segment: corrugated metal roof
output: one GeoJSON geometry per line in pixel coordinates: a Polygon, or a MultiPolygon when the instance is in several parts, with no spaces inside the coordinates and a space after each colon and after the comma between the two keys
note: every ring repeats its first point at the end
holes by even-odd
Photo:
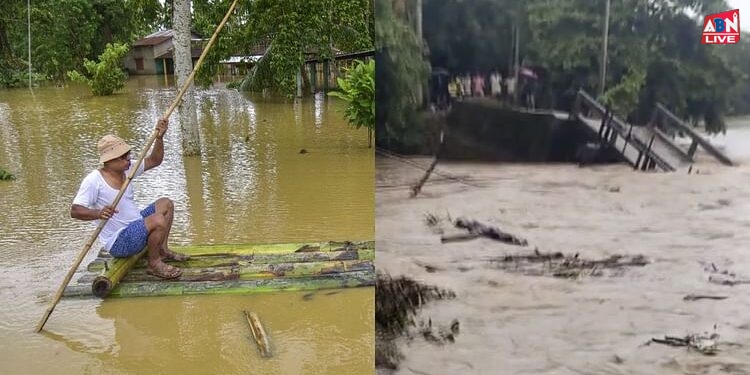
{"type": "MultiPolygon", "coordinates": [[[[157,31],[149,35],[134,42],[134,46],[152,46],[160,44],[174,37],[174,29],[168,29],[164,30],[157,31]]],[[[194,41],[198,40],[202,40],[200,35],[194,32],[191,32],[191,39],[194,41]]]]}

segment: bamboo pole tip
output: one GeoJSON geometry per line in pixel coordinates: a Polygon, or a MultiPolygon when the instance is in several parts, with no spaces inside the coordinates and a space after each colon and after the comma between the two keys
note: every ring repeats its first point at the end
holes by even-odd
{"type": "Polygon", "coordinates": [[[101,276],[97,276],[94,280],[92,284],[92,293],[96,296],[100,298],[106,297],[110,293],[113,288],[113,283],[107,277],[101,276]]]}

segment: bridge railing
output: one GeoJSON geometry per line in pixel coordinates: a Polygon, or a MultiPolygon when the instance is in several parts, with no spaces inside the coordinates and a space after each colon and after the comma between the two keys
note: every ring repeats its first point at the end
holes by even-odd
{"type": "Polygon", "coordinates": [[[666,171],[674,171],[674,168],[651,149],[656,135],[654,133],[648,143],[633,135],[633,125],[628,124],[613,114],[610,109],[604,106],[583,90],[579,90],[575,100],[571,114],[572,117],[580,116],[597,119],[601,119],[601,123],[599,131],[599,137],[614,146],[617,136],[621,137],[624,142],[622,150],[618,150],[624,155],[628,146],[631,146],[637,150],[638,156],[636,160],[632,162],[634,169],[652,169],[656,166],[666,171]]]}
{"type": "Polygon", "coordinates": [[[661,103],[657,103],[649,125],[656,128],[663,129],[665,133],[672,135],[678,132],[685,134],[690,137],[692,141],[686,153],[689,158],[693,158],[699,145],[707,152],[716,158],[722,163],[729,166],[733,165],[732,161],[701,136],[693,129],[676,116],[661,103]]]}

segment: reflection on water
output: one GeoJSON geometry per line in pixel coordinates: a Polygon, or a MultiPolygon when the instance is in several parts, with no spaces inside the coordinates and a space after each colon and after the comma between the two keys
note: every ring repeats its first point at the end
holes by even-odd
{"type": "MultiPolygon", "coordinates": [[[[9,303],[0,313],[0,373],[136,373],[209,372],[226,369],[227,373],[269,372],[292,373],[360,373],[373,367],[372,336],[373,293],[371,288],[344,291],[306,301],[297,292],[257,296],[204,296],[184,298],[144,298],[121,300],[62,300],[46,325],[47,337],[30,333],[95,226],[68,218],[68,208],[82,177],[97,165],[96,141],[107,132],[117,133],[140,152],[158,118],[175,97],[174,88],[164,88],[156,77],[140,77],[130,80],[125,93],[109,97],[92,97],[87,89],[79,87],[0,91],[0,165],[18,176],[16,181],[0,184],[0,204],[7,214],[0,216],[0,299],[9,303]],[[267,326],[277,356],[262,362],[254,350],[242,309],[255,310],[267,326]]],[[[254,243],[372,239],[374,235],[374,157],[365,132],[350,129],[339,112],[343,104],[320,95],[296,101],[281,98],[244,95],[232,90],[216,89],[196,93],[203,150],[201,157],[182,158],[178,116],[172,116],[167,136],[165,160],[161,166],[134,182],[137,202],[143,206],[161,195],[174,199],[176,214],[170,242],[180,244],[217,243],[254,243]]],[[[84,264],[96,255],[91,251],[84,264]]]]}
{"type": "Polygon", "coordinates": [[[408,186],[424,172],[391,159],[377,159],[378,186],[376,215],[378,252],[376,268],[394,275],[407,275],[422,282],[455,291],[456,299],[428,304],[419,319],[431,319],[432,326],[441,327],[458,318],[461,330],[455,342],[439,347],[418,338],[402,346],[405,358],[397,374],[670,374],[750,374],[749,302],[747,285],[728,286],[711,283],[709,277],[726,270],[742,280],[750,280],[750,254],[747,250],[750,202],[750,158],[744,156],[750,146],[750,121],[733,123],[727,134],[726,153],[741,166],[725,167],[716,162],[697,166],[701,174],[638,173],[625,166],[602,166],[585,168],[569,165],[474,164],[470,163],[438,164],[439,171],[469,179],[473,186],[435,176],[423,189],[419,199],[408,199],[408,186]],[[536,247],[541,251],[577,254],[586,259],[600,259],[616,254],[646,256],[652,263],[613,277],[586,277],[576,280],[523,275],[501,271],[488,262],[505,254],[527,254],[536,247]],[[442,218],[464,216],[487,223],[529,240],[530,247],[525,249],[484,239],[441,245],[439,235],[424,223],[426,213],[442,218]],[[650,339],[707,332],[720,334],[718,355],[708,356],[685,349],[647,343],[650,339]],[[724,300],[685,301],[687,294],[729,297],[724,300]]]}

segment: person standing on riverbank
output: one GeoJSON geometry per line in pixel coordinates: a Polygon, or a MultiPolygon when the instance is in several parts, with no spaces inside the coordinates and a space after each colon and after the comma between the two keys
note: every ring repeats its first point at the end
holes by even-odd
{"type": "MultiPolygon", "coordinates": [[[[114,257],[130,257],[148,246],[148,273],[164,279],[173,279],[181,276],[182,270],[163,262],[167,260],[184,261],[190,257],[173,252],[167,248],[168,238],[172,226],[174,211],[173,202],[167,198],[159,198],[142,210],[138,209],[134,199],[133,185],[128,185],[116,208],[111,205],[126,180],[131,168],[131,147],[120,138],[109,133],[99,140],[97,147],[102,167],[90,172],[83,180],[71,206],[70,213],[71,217],[81,220],[108,220],[98,237],[104,248],[114,257]]],[[[163,138],[168,126],[168,119],[160,119],[156,126],[157,134],[152,150],[134,174],[133,179],[162,163],[164,152],[164,143],[163,138]]]]}

